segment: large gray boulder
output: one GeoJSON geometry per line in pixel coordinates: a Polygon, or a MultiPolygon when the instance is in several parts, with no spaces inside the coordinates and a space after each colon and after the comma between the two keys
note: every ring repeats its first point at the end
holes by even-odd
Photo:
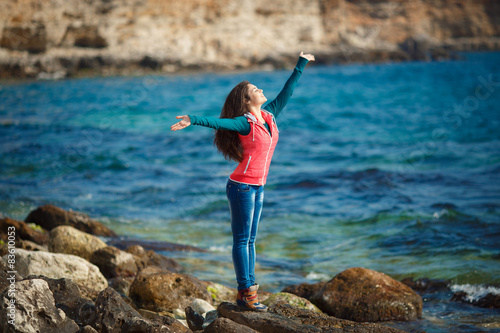
{"type": "Polygon", "coordinates": [[[15,283],[15,302],[11,303],[12,299],[7,290],[0,294],[0,316],[2,319],[0,322],[0,331],[4,332],[27,333],[47,332],[54,333],[73,333],[79,331],[79,326],[60,309],[56,307],[53,295],[46,281],[39,279],[22,280],[15,283]]]}
{"type": "MultiPolygon", "coordinates": [[[[93,290],[103,290],[108,286],[108,282],[100,272],[98,267],[90,263],[84,259],[74,255],[54,253],[39,251],[30,251],[17,249],[16,254],[16,269],[19,274],[24,277],[31,275],[43,275],[54,279],[67,278],[72,280],[78,284],[93,290]]],[[[2,258],[7,261],[7,255],[2,258]]]]}
{"type": "Polygon", "coordinates": [[[53,279],[43,276],[30,275],[26,280],[33,279],[40,279],[46,281],[53,295],[55,304],[56,307],[64,311],[67,316],[73,320],[80,326],[90,325],[95,323],[96,312],[94,303],[92,300],[82,297],[80,287],[72,280],[63,278],[61,279],[53,279]]]}

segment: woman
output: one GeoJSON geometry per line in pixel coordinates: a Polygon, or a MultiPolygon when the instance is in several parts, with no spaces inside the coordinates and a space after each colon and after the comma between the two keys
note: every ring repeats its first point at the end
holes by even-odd
{"type": "Polygon", "coordinates": [[[214,142],[220,152],[228,159],[233,159],[239,163],[227,182],[226,191],[229,202],[233,240],[232,255],[238,286],[237,304],[242,307],[258,311],[267,311],[267,307],[258,301],[257,292],[259,285],[255,283],[255,241],[263,204],[264,186],[273,154],[279,135],[276,119],[289,100],[307,62],[315,60],[313,55],[301,52],[295,69],[276,98],[262,109],[262,105],[267,101],[262,90],[247,81],[243,81],[233,88],[227,97],[221,112],[220,118],[185,115],[176,117],[180,121],[170,127],[172,131],[183,129],[190,125],[196,125],[210,127],[216,129],[214,142]]]}

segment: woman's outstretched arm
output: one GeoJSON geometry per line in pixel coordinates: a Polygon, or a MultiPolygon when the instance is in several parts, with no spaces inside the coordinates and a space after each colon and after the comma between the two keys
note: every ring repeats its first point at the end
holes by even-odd
{"type": "Polygon", "coordinates": [[[276,118],[288,102],[293,93],[295,87],[301,75],[304,68],[309,61],[314,61],[315,57],[311,54],[305,54],[301,52],[296,66],[293,71],[293,72],[276,98],[265,106],[264,109],[271,112],[276,118]]]}

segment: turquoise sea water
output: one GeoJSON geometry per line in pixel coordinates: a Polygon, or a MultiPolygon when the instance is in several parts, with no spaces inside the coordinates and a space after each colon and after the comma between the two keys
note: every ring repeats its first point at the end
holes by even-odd
{"type": "MultiPolygon", "coordinates": [[[[500,53],[464,54],[460,61],[424,63],[420,62],[369,65],[307,66],[289,104],[279,118],[280,140],[272,163],[265,194],[265,204],[258,236],[258,279],[263,288],[275,292],[290,284],[327,280],[349,267],[360,266],[380,271],[398,279],[408,277],[450,280],[450,287],[480,292],[485,286],[500,294],[500,53]]],[[[240,81],[247,80],[259,86],[270,100],[277,94],[291,71],[245,73],[72,79],[59,81],[8,82],[0,83],[0,213],[21,220],[35,207],[48,203],[89,214],[124,236],[189,244],[205,248],[209,253],[167,253],[185,266],[188,273],[232,287],[235,283],[231,260],[231,235],[224,183],[236,164],[225,161],[212,144],[213,130],[194,126],[179,132],[169,132],[177,114],[218,116],[227,92],[240,81]]],[[[451,301],[451,291],[424,295],[424,314],[421,321],[394,325],[412,331],[442,332],[492,332],[500,329],[500,312],[451,301]]]]}

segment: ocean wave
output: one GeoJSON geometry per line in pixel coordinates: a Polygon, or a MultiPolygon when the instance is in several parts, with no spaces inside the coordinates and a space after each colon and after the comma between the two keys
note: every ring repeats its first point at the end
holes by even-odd
{"type": "Polygon", "coordinates": [[[455,285],[450,286],[451,291],[455,293],[459,292],[463,292],[468,295],[463,299],[472,303],[477,301],[489,294],[500,295],[500,287],[477,285],[466,284],[462,285],[455,285]]]}

